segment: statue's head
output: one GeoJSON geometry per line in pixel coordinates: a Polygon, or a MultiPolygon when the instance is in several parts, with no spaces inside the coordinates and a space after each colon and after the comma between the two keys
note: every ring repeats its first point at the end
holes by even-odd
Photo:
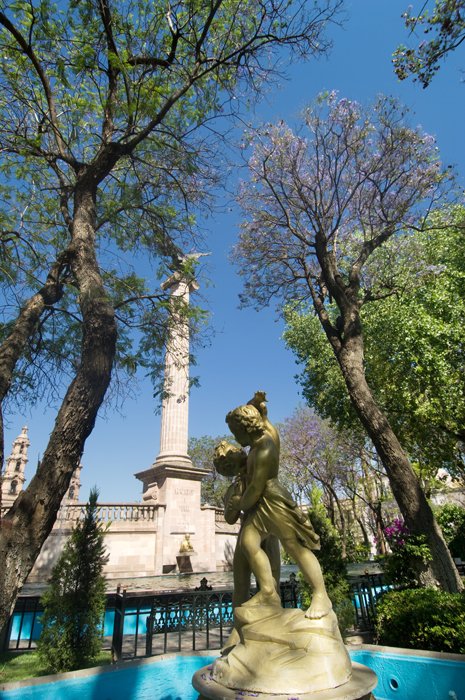
{"type": "Polygon", "coordinates": [[[236,476],[246,467],[247,459],[247,455],[245,451],[238,447],[229,443],[225,440],[222,440],[215,448],[213,461],[216,471],[223,476],[230,477],[236,476]]]}
{"type": "Polygon", "coordinates": [[[228,413],[226,417],[226,421],[231,431],[239,443],[243,446],[250,445],[253,440],[259,438],[265,432],[264,421],[259,411],[254,406],[247,404],[238,407],[228,413]]]}

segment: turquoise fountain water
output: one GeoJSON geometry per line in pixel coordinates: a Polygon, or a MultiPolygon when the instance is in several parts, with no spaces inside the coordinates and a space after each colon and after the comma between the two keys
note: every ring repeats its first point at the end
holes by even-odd
{"type": "MultiPolygon", "coordinates": [[[[83,676],[0,691],[0,699],[5,700],[196,700],[198,695],[191,685],[191,679],[194,672],[212,661],[217,655],[207,655],[191,656],[177,655],[166,658],[155,658],[145,661],[125,664],[121,667],[107,667],[83,676]]],[[[350,652],[352,660],[371,667],[378,674],[378,684],[374,692],[376,700],[465,700],[465,661],[412,654],[398,653],[387,653],[381,650],[361,649],[350,652]]],[[[253,700],[245,692],[237,700],[253,700]]]]}

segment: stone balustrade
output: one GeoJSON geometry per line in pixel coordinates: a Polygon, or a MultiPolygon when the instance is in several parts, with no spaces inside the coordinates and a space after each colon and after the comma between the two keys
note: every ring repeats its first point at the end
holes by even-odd
{"type": "Polygon", "coordinates": [[[215,509],[215,523],[226,523],[224,515],[224,509],[215,509]]]}
{"type": "MultiPolygon", "coordinates": [[[[156,517],[155,513],[157,506],[153,505],[124,503],[103,503],[98,505],[97,512],[97,519],[101,522],[119,522],[154,521],[156,517]]],[[[57,522],[75,521],[82,518],[85,512],[85,504],[65,504],[60,507],[57,517],[57,522]]],[[[9,506],[2,506],[0,516],[3,518],[9,510],[9,506]]]]}
{"type": "Polygon", "coordinates": [[[227,523],[224,516],[224,510],[218,507],[215,511],[215,532],[217,535],[230,536],[236,536],[240,529],[240,519],[235,523],[227,523]]]}
{"type": "MultiPolygon", "coordinates": [[[[154,521],[155,517],[156,505],[150,505],[134,503],[100,503],[97,508],[97,519],[101,522],[121,522],[154,521]]],[[[83,517],[85,512],[85,504],[67,504],[61,506],[58,513],[57,520],[61,522],[66,521],[74,521],[83,517]]]]}

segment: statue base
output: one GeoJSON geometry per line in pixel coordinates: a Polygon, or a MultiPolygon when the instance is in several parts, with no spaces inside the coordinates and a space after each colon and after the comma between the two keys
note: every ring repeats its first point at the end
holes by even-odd
{"type": "MultiPolygon", "coordinates": [[[[376,700],[371,692],[377,684],[377,678],[374,672],[367,667],[353,662],[351,679],[342,686],[316,692],[302,693],[298,695],[298,700],[376,700]]],[[[199,700],[206,698],[210,700],[238,700],[238,694],[241,700],[250,700],[254,698],[258,700],[297,700],[297,696],[291,693],[280,694],[272,693],[261,693],[250,691],[240,691],[226,687],[214,680],[211,674],[212,665],[199,669],[194,675],[192,681],[193,686],[199,694],[199,700]]]]}
{"type": "Polygon", "coordinates": [[[177,566],[179,573],[193,573],[193,569],[191,560],[191,556],[196,553],[193,551],[188,553],[184,553],[176,555],[177,566]]]}
{"type": "Polygon", "coordinates": [[[228,650],[209,667],[203,668],[195,674],[192,682],[196,690],[205,697],[215,699],[221,698],[234,700],[238,695],[264,698],[269,696],[276,700],[289,700],[298,696],[299,700],[368,700],[377,682],[376,674],[366,667],[352,663],[340,635],[336,616],[333,611],[319,619],[306,618],[304,612],[298,609],[284,609],[277,605],[255,605],[245,604],[235,609],[235,626],[241,641],[228,650]]]}

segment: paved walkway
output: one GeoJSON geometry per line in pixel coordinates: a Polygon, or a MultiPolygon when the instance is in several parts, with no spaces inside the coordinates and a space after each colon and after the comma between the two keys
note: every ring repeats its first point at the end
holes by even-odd
{"type": "MultiPolygon", "coordinates": [[[[212,650],[213,653],[218,652],[222,647],[219,628],[212,628],[209,632],[207,641],[207,635],[205,631],[196,631],[194,640],[192,631],[182,632],[180,635],[177,631],[166,634],[166,641],[163,633],[153,635],[152,648],[152,656],[168,653],[199,651],[212,650]]],[[[146,634],[140,634],[136,639],[135,635],[125,635],[123,639],[122,659],[138,658],[146,656],[146,634]]],[[[226,641],[230,632],[230,626],[223,628],[223,645],[226,641]]],[[[106,637],[104,643],[104,649],[111,650],[111,637],[106,637]]]]}

